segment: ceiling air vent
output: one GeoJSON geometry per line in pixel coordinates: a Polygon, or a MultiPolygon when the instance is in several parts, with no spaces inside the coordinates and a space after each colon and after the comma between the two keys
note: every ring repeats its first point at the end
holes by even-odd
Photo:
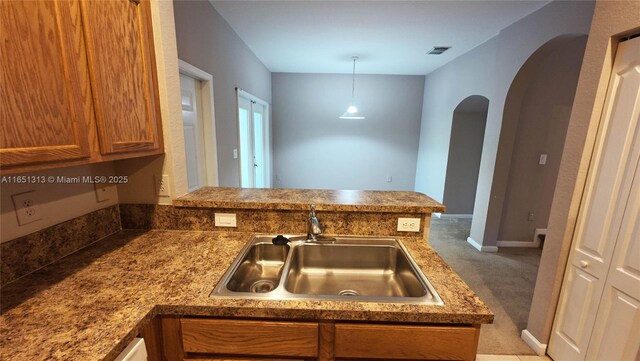
{"type": "Polygon", "coordinates": [[[431,50],[427,52],[427,54],[432,55],[440,55],[452,47],[448,46],[436,46],[431,49],[431,50]]]}

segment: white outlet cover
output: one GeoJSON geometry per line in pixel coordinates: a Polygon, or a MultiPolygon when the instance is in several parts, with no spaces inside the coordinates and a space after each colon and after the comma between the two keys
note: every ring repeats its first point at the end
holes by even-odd
{"type": "Polygon", "coordinates": [[[30,191],[26,192],[12,195],[14,206],[16,213],[17,219],[20,226],[31,223],[38,220],[42,220],[42,216],[36,195],[36,191],[30,191]]]}
{"type": "Polygon", "coordinates": [[[539,158],[539,165],[545,165],[547,161],[547,156],[549,155],[545,154],[541,154],[539,158]]]}
{"type": "Polygon", "coordinates": [[[215,226],[218,227],[236,227],[236,214],[234,213],[214,213],[215,226]]]}
{"type": "Polygon", "coordinates": [[[98,203],[106,201],[110,199],[108,189],[108,184],[102,183],[94,183],[94,187],[96,196],[96,200],[98,203]]]}
{"type": "Polygon", "coordinates": [[[169,191],[169,177],[166,173],[162,175],[155,175],[156,192],[157,196],[164,197],[168,197],[170,196],[169,191]]]}
{"type": "Polygon", "coordinates": [[[420,230],[420,218],[398,218],[398,222],[397,231],[412,232],[419,232],[420,230]]]}

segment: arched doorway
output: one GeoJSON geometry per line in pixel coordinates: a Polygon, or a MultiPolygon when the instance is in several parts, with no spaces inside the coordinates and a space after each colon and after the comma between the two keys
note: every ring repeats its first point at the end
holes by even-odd
{"type": "Polygon", "coordinates": [[[461,101],[454,110],[453,115],[447,166],[443,199],[443,203],[447,205],[447,211],[449,215],[461,216],[470,218],[473,212],[481,158],[489,101],[486,97],[479,95],[472,95],[461,101]]]}
{"type": "Polygon", "coordinates": [[[502,182],[504,194],[497,237],[497,247],[538,247],[543,239],[537,235],[546,233],[547,225],[565,139],[586,40],[586,34],[581,36],[564,36],[551,40],[536,51],[521,68],[514,79],[506,98],[498,157],[503,163],[502,181],[497,178],[499,174],[495,173],[494,182],[502,182]]]}

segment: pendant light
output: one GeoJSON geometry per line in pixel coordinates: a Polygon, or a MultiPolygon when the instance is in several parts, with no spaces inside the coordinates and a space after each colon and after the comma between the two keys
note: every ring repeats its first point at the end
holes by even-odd
{"type": "Polygon", "coordinates": [[[348,108],[339,118],[342,119],[365,119],[364,115],[360,113],[355,105],[355,71],[356,61],[359,57],[355,56],[353,58],[352,88],[352,95],[351,104],[348,108]]]}

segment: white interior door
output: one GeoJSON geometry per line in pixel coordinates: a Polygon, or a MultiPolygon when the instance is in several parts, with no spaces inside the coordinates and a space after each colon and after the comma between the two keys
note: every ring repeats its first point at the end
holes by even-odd
{"type": "MultiPolygon", "coordinates": [[[[589,349],[590,341],[594,330],[594,345],[608,338],[625,338],[630,334],[618,334],[627,327],[637,328],[638,265],[640,256],[638,249],[637,215],[632,214],[637,202],[637,179],[634,180],[640,155],[640,37],[620,44],[616,58],[588,176],[584,195],[579,214],[556,317],[547,353],[556,361],[569,360],[573,361],[584,360],[588,350],[590,354],[609,352],[608,348],[596,347],[589,349]],[[620,255],[613,261],[617,243],[635,253],[626,258],[620,255]],[[622,265],[621,272],[636,281],[620,276],[608,276],[614,264],[622,265]],[[598,311],[604,294],[606,310],[598,311]],[[611,278],[622,277],[622,281],[613,282],[611,278]],[[612,320],[626,321],[611,325],[612,320]],[[635,301],[629,301],[631,296],[636,294],[635,301]],[[626,301],[629,306],[622,310],[626,301]],[[627,289],[625,284],[636,289],[627,289]],[[597,313],[600,320],[596,323],[597,313]],[[626,320],[621,318],[632,317],[626,320]]],[[[620,360],[624,358],[597,358],[593,359],[620,360]]],[[[620,352],[627,352],[628,348],[623,348],[620,352]]]]}
{"type": "Polygon", "coordinates": [[[184,74],[180,74],[181,94],[184,137],[187,172],[188,190],[192,191],[199,188],[206,183],[206,175],[203,170],[204,154],[204,133],[201,108],[202,103],[199,82],[193,78],[184,74]]]}
{"type": "Polygon", "coordinates": [[[254,97],[244,92],[239,92],[238,97],[239,142],[240,146],[240,173],[241,187],[248,188],[271,188],[271,156],[270,127],[268,119],[268,105],[254,97]]]}
{"type": "Polygon", "coordinates": [[[640,163],[636,167],[635,176],[630,197],[627,204],[611,264],[604,287],[604,292],[597,314],[592,337],[587,350],[587,360],[637,360],[640,356],[640,163]]]}

